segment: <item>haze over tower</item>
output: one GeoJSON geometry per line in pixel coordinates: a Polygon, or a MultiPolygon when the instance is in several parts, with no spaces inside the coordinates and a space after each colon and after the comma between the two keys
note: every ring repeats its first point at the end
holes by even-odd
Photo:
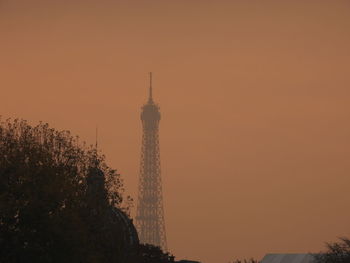
{"type": "Polygon", "coordinates": [[[143,130],[141,154],[140,173],[139,180],[138,203],[136,217],[136,225],[141,243],[146,243],[161,247],[165,251],[167,251],[167,247],[165,227],[163,205],[162,188],[160,162],[159,139],[159,132],[160,110],[158,105],[153,100],[152,73],[150,73],[150,82],[148,102],[142,107],[141,118],[143,130]]]}

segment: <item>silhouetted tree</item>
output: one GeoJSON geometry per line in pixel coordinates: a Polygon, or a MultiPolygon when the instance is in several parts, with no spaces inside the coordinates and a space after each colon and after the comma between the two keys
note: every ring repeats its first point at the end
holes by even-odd
{"type": "Polygon", "coordinates": [[[327,249],[328,250],[317,255],[315,255],[315,262],[318,263],[349,263],[350,261],[350,240],[347,238],[340,238],[340,242],[328,243],[326,243],[327,249]]]}
{"type": "Polygon", "coordinates": [[[173,263],[174,261],[174,256],[173,256],[168,253],[163,252],[159,247],[148,244],[141,244],[139,248],[139,254],[140,258],[138,262],[143,263],[173,263]]]}
{"type": "Polygon", "coordinates": [[[57,131],[42,123],[33,127],[23,120],[1,121],[0,128],[0,262],[119,262],[123,252],[120,225],[111,215],[111,207],[122,206],[122,181],[116,171],[108,167],[104,161],[104,157],[99,155],[95,149],[78,143],[78,138],[72,137],[68,131],[57,131]],[[89,184],[97,177],[100,185],[89,184]]]}

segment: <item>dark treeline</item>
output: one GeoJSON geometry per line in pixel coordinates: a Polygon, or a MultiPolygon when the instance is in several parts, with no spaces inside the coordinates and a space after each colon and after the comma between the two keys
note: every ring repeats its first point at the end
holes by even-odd
{"type": "MultiPolygon", "coordinates": [[[[67,131],[58,131],[43,123],[33,126],[22,120],[7,121],[0,121],[0,262],[12,263],[31,262],[39,263],[44,262],[125,263],[169,263],[174,262],[174,257],[158,248],[150,245],[133,245],[128,243],[128,235],[122,222],[116,218],[115,213],[117,210],[119,215],[127,217],[129,210],[131,198],[123,198],[123,185],[120,175],[106,164],[104,156],[99,154],[94,147],[88,147],[67,131]]],[[[315,263],[350,263],[350,239],[342,238],[339,242],[327,244],[327,251],[315,255],[315,263]]],[[[259,261],[251,260],[237,260],[233,263],[255,263],[259,261]]]]}
{"type": "Polygon", "coordinates": [[[117,208],[123,216],[128,212],[130,199],[123,200],[123,185],[119,174],[108,166],[105,161],[104,156],[99,154],[95,148],[86,146],[78,142],[78,138],[72,136],[66,131],[57,131],[42,123],[34,127],[22,120],[7,120],[1,122],[0,127],[0,262],[77,262],[92,263],[131,262],[171,262],[173,258],[151,246],[143,246],[133,247],[131,253],[125,241],[125,230],[120,222],[115,217],[113,213],[117,208]]]}

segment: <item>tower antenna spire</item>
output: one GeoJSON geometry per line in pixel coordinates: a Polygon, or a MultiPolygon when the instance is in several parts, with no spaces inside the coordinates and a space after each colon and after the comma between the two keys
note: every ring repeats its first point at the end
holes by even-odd
{"type": "Polygon", "coordinates": [[[152,79],[152,72],[149,72],[150,80],[149,95],[149,102],[153,102],[153,94],[152,79]]]}
{"type": "Polygon", "coordinates": [[[95,139],[95,146],[97,152],[98,146],[98,127],[96,124],[96,129],[95,134],[96,138],[95,139]]]}

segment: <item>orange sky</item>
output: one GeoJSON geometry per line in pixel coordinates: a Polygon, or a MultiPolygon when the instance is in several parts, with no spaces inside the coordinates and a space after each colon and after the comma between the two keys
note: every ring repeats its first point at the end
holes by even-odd
{"type": "Polygon", "coordinates": [[[208,263],[227,262],[235,258],[251,257],[260,258],[266,253],[317,252],[324,248],[324,241],[334,241],[339,236],[350,236],[350,199],[348,194],[350,183],[350,103],[350,2],[333,0],[324,1],[198,0],[151,0],[147,1],[89,0],[80,1],[56,0],[0,0],[0,114],[4,117],[21,117],[36,123],[41,120],[59,129],[68,129],[90,143],[94,143],[95,125],[99,126],[99,144],[110,165],[118,169],[125,178],[126,191],[136,199],[141,137],[140,107],[146,101],[149,71],[154,71],[154,96],[161,108],[160,138],[165,214],[169,249],[179,258],[187,258],[208,263]]]}

